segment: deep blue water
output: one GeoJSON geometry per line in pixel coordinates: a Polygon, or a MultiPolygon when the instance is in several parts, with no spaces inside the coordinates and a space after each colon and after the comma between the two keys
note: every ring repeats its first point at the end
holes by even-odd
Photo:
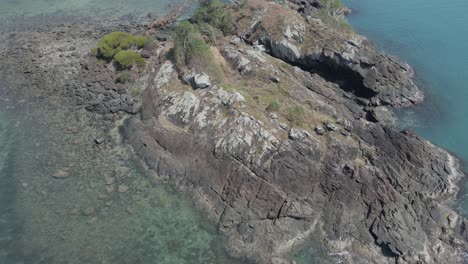
{"type": "MultiPolygon", "coordinates": [[[[401,126],[411,128],[427,139],[449,150],[457,156],[464,162],[468,161],[468,22],[468,0],[411,0],[342,0],[346,5],[353,9],[354,13],[347,19],[357,31],[366,36],[380,49],[387,53],[399,56],[413,66],[416,71],[416,78],[426,95],[426,101],[421,105],[399,112],[401,126]]],[[[468,200],[466,195],[460,199],[466,214],[468,212],[468,200]]]]}

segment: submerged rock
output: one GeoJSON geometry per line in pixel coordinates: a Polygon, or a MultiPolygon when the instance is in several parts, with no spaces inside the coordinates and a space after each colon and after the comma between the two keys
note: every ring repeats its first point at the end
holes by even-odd
{"type": "Polygon", "coordinates": [[[94,216],[96,213],[96,209],[93,207],[89,207],[82,210],[82,215],[85,216],[94,216]]]}
{"type": "Polygon", "coordinates": [[[105,136],[100,136],[94,139],[95,143],[99,145],[103,143],[107,140],[105,136]]]}
{"type": "Polygon", "coordinates": [[[118,187],[118,191],[121,193],[125,193],[129,191],[129,187],[125,185],[119,185],[118,187]]]}
{"type": "Polygon", "coordinates": [[[69,168],[65,168],[60,170],[59,170],[55,172],[52,176],[53,178],[60,179],[64,179],[70,177],[69,168]]]}

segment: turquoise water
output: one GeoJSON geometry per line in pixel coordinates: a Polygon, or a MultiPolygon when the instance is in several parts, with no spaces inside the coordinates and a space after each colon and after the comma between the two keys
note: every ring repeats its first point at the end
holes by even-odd
{"type": "MultiPolygon", "coordinates": [[[[188,197],[152,180],[138,165],[134,164],[123,147],[96,147],[92,140],[97,132],[87,126],[88,118],[84,111],[69,112],[59,106],[41,102],[40,106],[23,103],[0,102],[0,263],[5,264],[25,263],[30,264],[82,263],[97,264],[157,263],[166,264],[219,263],[238,264],[243,262],[235,261],[228,257],[223,246],[223,239],[204,215],[194,205],[188,197]],[[70,176],[64,180],[51,177],[59,171],[66,171],[70,176]]],[[[118,141],[118,134],[114,131],[113,135],[118,141]]]]}
{"type": "MultiPolygon", "coordinates": [[[[416,73],[416,78],[426,95],[426,102],[419,106],[401,111],[400,116],[401,126],[412,128],[425,138],[447,149],[456,155],[464,162],[468,161],[468,55],[467,47],[468,39],[468,18],[465,14],[468,10],[468,0],[414,0],[410,1],[402,0],[343,0],[344,3],[356,11],[348,19],[355,29],[373,41],[377,47],[390,54],[399,56],[415,67],[416,73]]],[[[461,200],[464,211],[468,214],[468,199],[465,195],[461,200]]]]}

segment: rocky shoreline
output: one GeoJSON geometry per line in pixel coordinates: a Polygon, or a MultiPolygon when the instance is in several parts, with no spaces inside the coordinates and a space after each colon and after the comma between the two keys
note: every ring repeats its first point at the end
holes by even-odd
{"type": "MultiPolygon", "coordinates": [[[[103,63],[88,54],[99,38],[110,31],[144,32],[144,27],[96,26],[73,24],[58,26],[39,32],[26,31],[2,34],[0,78],[11,88],[4,91],[22,98],[45,97],[91,111],[97,127],[101,129],[104,140],[96,139],[98,144],[117,144],[107,140],[106,134],[116,126],[116,121],[128,116],[123,132],[126,141],[158,179],[166,181],[191,194],[229,240],[228,249],[234,257],[247,257],[260,263],[290,263],[287,257],[315,233],[332,254],[338,254],[347,263],[462,263],[462,251],[468,247],[468,221],[447,206],[458,192],[457,183],[463,175],[455,158],[412,132],[395,130],[393,108],[406,107],[422,101],[424,96],[412,80],[413,71],[409,65],[375,50],[365,38],[345,29],[331,26],[314,15],[321,8],[318,1],[291,1],[284,5],[256,0],[239,7],[240,18],[236,32],[222,39],[212,48],[225,73],[227,81],[209,83],[205,89],[195,89],[184,81],[185,73],[179,72],[171,57],[170,31],[155,33],[162,40],[160,48],[148,55],[146,68],[132,84],[115,83],[116,73],[112,65],[103,63]],[[267,110],[273,100],[282,106],[274,111],[267,110]],[[282,21],[281,25],[271,24],[276,21],[282,21]]],[[[348,12],[341,7],[331,11],[342,16],[348,12]]]]}

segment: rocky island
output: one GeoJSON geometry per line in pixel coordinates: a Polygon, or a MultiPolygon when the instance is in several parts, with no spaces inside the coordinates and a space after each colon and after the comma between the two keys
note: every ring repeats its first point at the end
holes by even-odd
{"type": "Polygon", "coordinates": [[[249,0],[226,4],[215,0],[203,1],[193,17],[185,21],[176,21],[183,9],[177,8],[166,17],[160,18],[148,25],[95,27],[77,24],[64,25],[40,31],[1,34],[2,78],[18,97],[29,98],[44,96],[90,111],[103,136],[93,139],[96,144],[116,144],[107,140],[107,133],[125,119],[120,129],[125,141],[159,181],[169,183],[190,194],[226,238],[228,251],[235,257],[246,258],[259,263],[291,263],[290,256],[312,237],[319,240],[331,254],[340,256],[345,263],[460,263],[468,246],[468,220],[450,207],[458,191],[457,183],[463,175],[456,157],[409,131],[398,131],[393,110],[422,102],[423,94],[413,81],[413,70],[408,64],[377,51],[366,38],[355,33],[343,18],[350,11],[335,0],[282,1],[249,0]]]}

